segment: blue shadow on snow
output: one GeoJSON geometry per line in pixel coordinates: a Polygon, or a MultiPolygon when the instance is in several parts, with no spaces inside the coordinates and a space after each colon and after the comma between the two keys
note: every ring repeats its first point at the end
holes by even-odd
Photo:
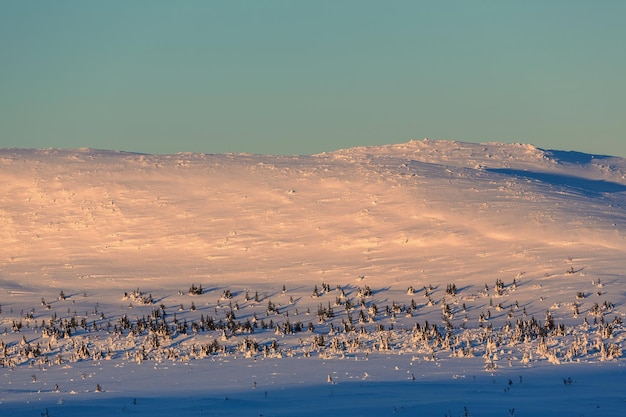
{"type": "Polygon", "coordinates": [[[539,149],[546,153],[546,155],[553,157],[556,162],[559,163],[586,164],[591,162],[594,160],[599,160],[613,158],[613,157],[605,155],[590,154],[574,151],[551,150],[539,149]]]}
{"type": "Polygon", "coordinates": [[[514,169],[506,168],[489,168],[485,171],[534,180],[557,187],[565,188],[582,193],[588,196],[598,196],[603,193],[617,193],[626,191],[626,185],[618,183],[601,180],[592,180],[579,177],[550,173],[537,172],[514,169]]]}

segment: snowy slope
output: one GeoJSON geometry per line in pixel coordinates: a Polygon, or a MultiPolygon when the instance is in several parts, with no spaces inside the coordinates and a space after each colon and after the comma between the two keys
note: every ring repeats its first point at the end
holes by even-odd
{"type": "MultiPolygon", "coordinates": [[[[0,150],[0,330],[8,328],[0,338],[14,369],[0,377],[1,386],[20,386],[16,392],[2,390],[0,397],[18,415],[36,388],[48,392],[37,411],[53,406],[61,394],[49,388],[57,384],[74,393],[94,390],[96,380],[85,389],[59,370],[89,375],[88,369],[100,366],[100,384],[106,385],[125,363],[141,375],[167,361],[198,367],[227,366],[207,385],[219,391],[233,377],[231,390],[250,389],[249,361],[283,360],[272,365],[294,370],[283,378],[274,377],[267,363],[253,380],[271,385],[308,384],[305,375],[319,374],[313,382],[324,384],[347,378],[363,379],[362,366],[340,361],[330,369],[319,369],[319,361],[331,358],[368,359],[378,382],[393,381],[398,369],[419,383],[418,375],[457,375],[459,365],[478,375],[511,367],[518,373],[534,364],[610,362],[602,370],[621,376],[625,290],[623,266],[626,253],[626,161],[622,158],[543,149],[521,144],[475,144],[424,140],[389,146],[356,148],[310,156],[176,154],[163,156],[94,150],[0,150]],[[162,305],[173,330],[166,336],[132,328],[162,305]],[[221,329],[182,333],[170,320],[197,322],[202,314],[232,325],[221,329]],[[84,320],[90,325],[50,338],[43,326],[55,314],[51,329],[61,329],[63,320],[84,320]],[[517,322],[527,323],[536,317],[542,334],[510,336],[517,322]],[[273,323],[249,333],[234,325],[259,319],[273,323]],[[216,340],[222,349],[202,357],[194,350],[216,340]],[[438,335],[416,334],[414,325],[439,325],[438,335]],[[34,376],[33,365],[46,370],[47,389],[34,376]],[[130,319],[131,330],[113,332],[125,316],[130,319]],[[187,294],[190,285],[202,285],[204,292],[194,297],[187,294]],[[284,325],[299,322],[305,327],[293,332],[284,325]],[[29,349],[39,342],[42,352],[29,356],[29,349]],[[320,309],[333,309],[332,317],[320,317],[320,309]],[[391,369],[388,354],[400,355],[391,369]],[[445,371],[432,370],[433,361],[445,371]],[[82,356],[81,343],[90,352],[82,356]],[[446,291],[453,283],[458,292],[446,291]],[[366,319],[357,324],[361,311],[366,319]]],[[[119,397],[155,395],[156,383],[138,391],[131,375],[116,382],[119,397]]],[[[191,392],[199,380],[183,372],[179,392],[191,392]]],[[[443,403],[424,410],[440,415],[448,411],[443,403]]],[[[280,415],[279,402],[269,408],[280,415]]]]}
{"type": "Polygon", "coordinates": [[[529,145],[473,144],[423,141],[377,148],[359,148],[309,157],[283,157],[248,155],[192,155],[152,156],[88,150],[2,151],[0,233],[5,244],[0,255],[4,275],[31,273],[41,275],[55,288],[55,280],[99,275],[114,262],[121,268],[113,277],[135,278],[167,276],[175,264],[179,273],[216,278],[273,279],[283,271],[294,278],[332,270],[336,276],[372,275],[387,280],[390,268],[397,270],[393,279],[415,276],[424,262],[444,257],[480,268],[487,258],[509,256],[522,257],[546,247],[574,258],[586,258],[589,247],[606,249],[607,255],[624,251],[624,199],[626,167],[622,159],[567,154],[540,150],[529,145]]]}

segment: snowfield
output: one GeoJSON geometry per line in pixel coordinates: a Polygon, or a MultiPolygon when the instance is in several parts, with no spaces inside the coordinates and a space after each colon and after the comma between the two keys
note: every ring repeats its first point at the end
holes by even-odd
{"type": "Polygon", "coordinates": [[[416,415],[451,416],[623,416],[626,411],[625,354],[626,160],[615,157],[542,149],[523,144],[477,144],[424,140],[389,146],[356,148],[310,156],[176,154],[163,156],[86,149],[0,150],[0,374],[0,416],[194,415],[221,416],[416,415]]]}

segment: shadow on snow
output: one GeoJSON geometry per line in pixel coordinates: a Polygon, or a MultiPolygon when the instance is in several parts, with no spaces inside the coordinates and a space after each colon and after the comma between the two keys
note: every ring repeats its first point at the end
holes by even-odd
{"type": "Polygon", "coordinates": [[[485,171],[538,181],[552,186],[564,188],[579,192],[590,197],[596,197],[604,193],[617,193],[626,191],[626,185],[618,183],[601,180],[594,180],[573,176],[558,174],[537,172],[506,168],[490,168],[485,171]]]}
{"type": "Polygon", "coordinates": [[[540,149],[543,151],[549,156],[550,156],[558,163],[586,164],[591,162],[594,160],[599,160],[613,158],[612,156],[604,155],[589,154],[575,151],[550,150],[546,149],[540,149]]]}

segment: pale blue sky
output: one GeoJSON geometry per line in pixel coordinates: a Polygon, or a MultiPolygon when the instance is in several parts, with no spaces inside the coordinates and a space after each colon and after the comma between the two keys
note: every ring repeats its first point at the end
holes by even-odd
{"type": "Polygon", "coordinates": [[[355,146],[403,142],[423,138],[480,142],[493,141],[533,143],[539,147],[626,156],[626,0],[424,1],[294,1],[192,1],[0,0],[0,147],[89,147],[154,153],[197,152],[243,152],[285,154],[307,154],[355,146]]]}

